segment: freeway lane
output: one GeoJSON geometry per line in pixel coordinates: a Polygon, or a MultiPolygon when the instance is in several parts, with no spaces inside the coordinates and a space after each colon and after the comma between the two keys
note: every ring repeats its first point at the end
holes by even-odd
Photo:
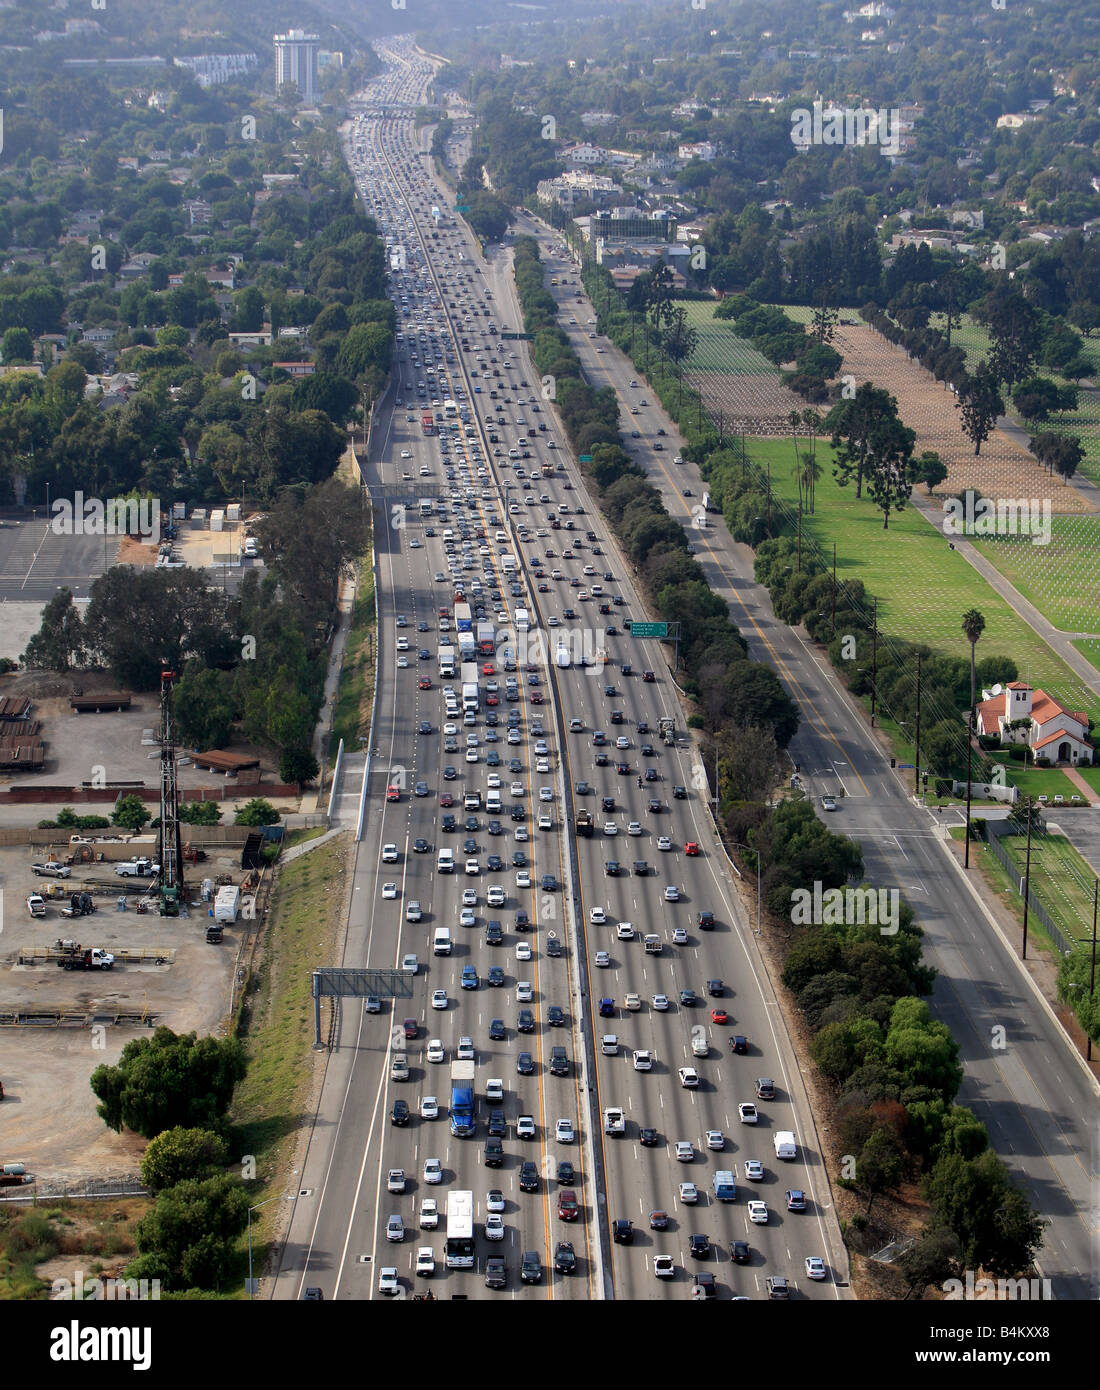
{"type": "MultiPolygon", "coordinates": [[[[961,887],[938,842],[937,818],[912,801],[907,784],[891,771],[860,710],[850,704],[814,648],[773,616],[767,596],[752,580],[752,553],[732,541],[721,519],[712,517],[708,528],[692,534],[711,587],[726,597],[755,658],[772,662],[802,709],[803,724],[790,749],[812,794],[844,790],[836,827],[859,841],[869,882],[902,888],[916,910],[926,934],[926,958],[939,972],[931,1003],[956,1036],[966,1074],[958,1097],[987,1125],[993,1144],[1027,1189],[1049,1225],[1039,1263],[1059,1298],[1097,1297],[1097,1148],[1092,1123],[1098,1093],[1049,1011],[1037,1002],[975,899],[961,887]],[[991,1047],[999,1026],[1007,1031],[1006,1049],[991,1047]]],[[[695,498],[685,498],[685,486],[700,496],[704,488],[694,465],[674,466],[650,447],[657,421],[675,438],[675,426],[653,407],[646,413],[648,437],[634,455],[663,495],[670,514],[689,525],[695,498]]],[[[631,364],[610,346],[600,355],[578,326],[572,339],[591,381],[611,385],[625,406],[639,394],[629,387],[631,364]]],[[[563,300],[581,320],[593,312],[587,307],[563,300]]],[[[541,243],[548,249],[558,243],[542,229],[541,243]]]]}

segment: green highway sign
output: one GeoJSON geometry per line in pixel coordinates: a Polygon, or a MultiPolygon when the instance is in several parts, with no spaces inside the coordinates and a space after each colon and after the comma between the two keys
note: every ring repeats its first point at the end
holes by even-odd
{"type": "Polygon", "coordinates": [[[502,339],[513,340],[532,341],[534,335],[529,333],[525,333],[502,330],[500,335],[502,339]]]}
{"type": "Polygon", "coordinates": [[[579,455],[577,460],[581,463],[592,463],[593,460],[593,456],[589,454],[579,455]]]}
{"type": "Polygon", "coordinates": [[[668,635],[668,622],[642,622],[634,621],[631,627],[631,636],[637,638],[654,638],[665,639],[668,635]]]}

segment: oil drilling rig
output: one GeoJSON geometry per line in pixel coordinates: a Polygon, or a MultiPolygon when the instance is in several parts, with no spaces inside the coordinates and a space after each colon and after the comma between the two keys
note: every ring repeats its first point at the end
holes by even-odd
{"type": "Polygon", "coordinates": [[[173,690],[176,672],[161,671],[161,725],[160,736],[161,758],[160,799],[160,821],[158,845],[158,861],[160,865],[159,908],[160,916],[175,917],[179,915],[181,902],[185,900],[183,876],[183,861],[179,815],[177,771],[177,754],[174,729],[173,690]]]}

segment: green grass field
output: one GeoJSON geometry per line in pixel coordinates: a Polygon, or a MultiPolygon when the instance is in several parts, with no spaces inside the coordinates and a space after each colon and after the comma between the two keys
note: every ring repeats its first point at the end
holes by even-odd
{"type": "MultiPolygon", "coordinates": [[[[1032,835],[1030,864],[1030,888],[1068,938],[1083,941],[1091,938],[1093,887],[1095,876],[1087,863],[1069,841],[1060,835],[1032,835]]],[[[1026,836],[1005,836],[999,843],[1009,852],[1022,877],[1026,862],[1026,836]]]]}
{"type": "Polygon", "coordinates": [[[731,320],[714,319],[714,304],[708,301],[683,301],[689,323],[698,333],[697,348],[689,363],[692,371],[715,371],[735,375],[764,375],[775,378],[779,375],[777,368],[745,340],[737,337],[731,320]]]}
{"type": "MultiPolygon", "coordinates": [[[[1100,701],[1077,677],[962,557],[911,506],[891,516],[888,530],[883,530],[882,517],[867,499],[856,501],[853,484],[841,489],[832,478],[830,447],[819,442],[819,456],[824,472],[817,485],[816,514],[803,516],[804,536],[812,537],[829,556],[836,541],[838,577],[860,579],[879,602],[879,624],[885,632],[911,640],[920,639],[951,655],[967,659],[970,651],[958,624],[964,611],[979,608],[987,621],[978,650],[980,655],[1003,654],[1014,658],[1021,678],[1046,689],[1071,707],[1084,709],[1100,722],[1100,701]]],[[[762,468],[771,460],[773,490],[795,514],[798,499],[792,441],[755,439],[746,442],[751,459],[762,468]]]]}
{"type": "Polygon", "coordinates": [[[972,538],[977,549],[1031,602],[1061,631],[1086,633],[1100,636],[1100,516],[1054,516],[1050,545],[1035,544],[1030,537],[972,538]]]}
{"type": "Polygon", "coordinates": [[[1077,770],[1082,779],[1097,793],[1097,799],[1100,799],[1100,767],[1094,766],[1090,767],[1082,767],[1077,770]]]}
{"type": "Polygon", "coordinates": [[[1093,638],[1075,640],[1072,645],[1100,672],[1100,639],[1093,638]]]}
{"type": "Polygon", "coordinates": [[[1005,766],[1007,783],[1016,786],[1023,792],[1033,796],[1046,795],[1052,800],[1057,795],[1062,795],[1068,803],[1073,795],[1082,796],[1081,790],[1059,769],[1023,768],[1019,763],[1009,760],[1006,754],[992,753],[991,759],[1005,766]]]}

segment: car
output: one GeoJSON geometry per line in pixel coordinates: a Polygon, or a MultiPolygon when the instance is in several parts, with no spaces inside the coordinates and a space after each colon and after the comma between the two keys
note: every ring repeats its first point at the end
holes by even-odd
{"type": "Polygon", "coordinates": [[[413,841],[413,851],[419,854],[428,853],[431,851],[431,845],[424,837],[418,837],[413,841]]]}
{"type": "Polygon", "coordinates": [[[672,944],[688,944],[688,935],[686,929],[682,927],[678,927],[673,929],[672,938],[672,944]]]}
{"type": "Polygon", "coordinates": [[[501,1241],[505,1239],[506,1229],[503,1217],[499,1212],[493,1212],[486,1216],[484,1231],[485,1237],[488,1241],[501,1241]]]}
{"type": "Polygon", "coordinates": [[[445,1049],[441,1039],[434,1038],[429,1041],[427,1052],[427,1061],[435,1063],[443,1063],[445,1060],[445,1049]]]}
{"type": "Polygon", "coordinates": [[[702,1259],[708,1258],[710,1253],[710,1241],[707,1235],[700,1233],[692,1233],[689,1238],[689,1253],[693,1258],[702,1259]]]}
{"type": "Polygon", "coordinates": [[[486,1260],[485,1271],[485,1286],[494,1289],[505,1289],[507,1285],[507,1267],[504,1259],[500,1257],[490,1257],[486,1260]]]}
{"type": "Polygon", "coordinates": [[[574,1143],[575,1135],[573,1124],[571,1120],[566,1118],[559,1118],[555,1127],[555,1137],[557,1142],[569,1144],[574,1143]]]}
{"type": "Polygon", "coordinates": [[[785,1196],[787,1209],[790,1211],[805,1211],[807,1206],[805,1195],[803,1191],[795,1189],[785,1191],[785,1196]]]}
{"type": "Polygon", "coordinates": [[[700,849],[698,843],[693,841],[687,841],[684,846],[684,852],[687,857],[698,857],[700,854],[700,849]]]}
{"type": "Polygon", "coordinates": [[[695,1068],[691,1067],[682,1067],[678,1069],[678,1074],[681,1086],[685,1088],[694,1088],[698,1086],[699,1082],[698,1074],[695,1068]]]}
{"type": "Polygon", "coordinates": [[[652,1070],[653,1059],[651,1050],[646,1049],[636,1049],[633,1053],[633,1069],[640,1072],[652,1070]]]}
{"type": "Polygon", "coordinates": [[[486,1212],[499,1214],[505,1211],[506,1204],[503,1193],[500,1189],[492,1189],[487,1193],[486,1204],[486,1212]]]}
{"type": "Polygon", "coordinates": [[[610,821],[603,824],[603,834],[606,836],[616,836],[618,833],[618,828],[617,823],[610,821]]]}
{"type": "Polygon", "coordinates": [[[531,873],[527,870],[518,870],[515,876],[515,881],[517,889],[530,889],[532,884],[531,873]]]}
{"type": "Polygon", "coordinates": [[[750,1263],[751,1257],[751,1251],[749,1243],[743,1240],[735,1240],[730,1242],[729,1246],[731,1261],[738,1264],[746,1264],[750,1263]]]}
{"type": "MultiPolygon", "coordinates": [[[[473,927],[476,922],[476,916],[472,908],[463,908],[460,912],[460,925],[464,927],[473,927]]],[[[462,988],[472,987],[476,989],[476,984],[468,986],[463,981],[462,988]]],[[[465,979],[465,970],[464,972],[464,981],[465,979]]]]}
{"type": "Polygon", "coordinates": [[[441,1163],[438,1158],[430,1157],[424,1160],[423,1175],[423,1182],[428,1185],[435,1185],[442,1182],[442,1172],[441,1163]]]}
{"type": "Polygon", "coordinates": [[[664,1254],[658,1254],[653,1256],[653,1269],[655,1277],[671,1279],[675,1277],[675,1264],[671,1256],[664,1254]]]}
{"type": "Polygon", "coordinates": [[[445,1010],[448,1006],[448,997],[446,989],[441,988],[433,991],[431,998],[431,1008],[438,1010],[445,1010]]]}
{"type": "Polygon", "coordinates": [[[421,1201],[419,1222],[421,1229],[434,1229],[439,1227],[439,1214],[437,1201],[433,1198],[425,1198],[421,1201]]]}
{"type": "Polygon", "coordinates": [[[639,1142],[642,1146],[649,1147],[655,1147],[658,1143],[658,1133],[655,1128],[647,1126],[641,1126],[639,1129],[639,1142]]]}
{"type": "Polygon", "coordinates": [[[616,927],[616,936],[618,940],[630,940],[634,939],[634,931],[632,923],[628,922],[619,922],[616,927]]]}
{"type": "Polygon", "coordinates": [[[558,1005],[550,1005],[547,1012],[547,1022],[550,1027],[557,1027],[564,1026],[566,1022],[566,1017],[562,1008],[558,1005]]]}
{"type": "Polygon", "coordinates": [[[432,1095],[427,1095],[421,1098],[420,1109],[420,1115],[422,1119],[434,1120],[438,1118],[438,1105],[437,1098],[432,1095]]]}
{"type": "Polygon", "coordinates": [[[669,1001],[667,995],[659,993],[653,996],[652,1006],[655,1010],[663,1012],[669,1010],[669,1001]]]}
{"type": "Polygon", "coordinates": [[[456,1060],[468,1060],[472,1061],[476,1060],[475,1055],[475,1049],[472,1038],[468,1036],[460,1036],[456,1048],[456,1060]]]}
{"type": "Polygon", "coordinates": [[[820,1256],[806,1256],[804,1262],[806,1276],[813,1280],[820,1281],[827,1279],[827,1268],[820,1256]]]}
{"type": "Polygon", "coordinates": [[[382,899],[396,899],[397,895],[397,884],[394,882],[385,882],[382,886],[382,899]]]}
{"type": "Polygon", "coordinates": [[[387,863],[396,863],[398,860],[398,852],[396,844],[392,843],[385,843],[382,848],[382,862],[387,863]]]}
{"type": "Polygon", "coordinates": [[[558,1217],[564,1221],[576,1221],[581,1213],[574,1190],[570,1188],[562,1188],[558,1195],[558,1217]]]}
{"type": "Polygon", "coordinates": [[[538,1283],[541,1279],[541,1267],[537,1251],[524,1251],[521,1258],[520,1278],[523,1283],[538,1283]]]}
{"type": "Polygon", "coordinates": [[[534,1075],[535,1069],[532,1054],[528,1051],[522,1051],[517,1055],[516,1068],[517,1073],[521,1075],[534,1075]]]}
{"type": "Polygon", "coordinates": [[[723,1132],[717,1129],[708,1129],[705,1134],[706,1147],[709,1149],[720,1151],[724,1149],[725,1145],[725,1138],[723,1132]]]}
{"type": "Polygon", "coordinates": [[[596,967],[603,968],[609,968],[611,964],[610,954],[605,950],[601,950],[596,952],[594,963],[596,967]]]}
{"type": "Polygon", "coordinates": [[[386,1230],[386,1240],[392,1242],[402,1242],[404,1239],[404,1228],[403,1221],[400,1215],[394,1214],[387,1217],[386,1230]]]}
{"type": "Polygon", "coordinates": [[[630,992],[625,995],[624,1002],[624,1007],[629,1011],[639,1011],[641,1007],[641,1003],[639,994],[635,992],[630,992]]]}
{"type": "Polygon", "coordinates": [[[367,995],[365,999],[364,1006],[365,1012],[372,1014],[382,1012],[382,1005],[380,997],[375,995],[367,995]]]}
{"type": "Polygon", "coordinates": [[[486,1081],[486,1100],[490,1102],[499,1102],[503,1100],[503,1081],[499,1078],[491,1078],[486,1081]]]}
{"type": "Polygon", "coordinates": [[[391,1112],[391,1121],[394,1126],[403,1127],[408,1124],[410,1116],[410,1112],[408,1104],[404,1099],[396,1099],[391,1112]]]}
{"type": "Polygon", "coordinates": [[[738,1104],[738,1111],[739,1119],[742,1123],[755,1125],[758,1121],[758,1113],[755,1105],[751,1102],[743,1102],[738,1104]]]}
{"type": "Polygon", "coordinates": [[[634,1237],[632,1220],[624,1218],[619,1218],[612,1221],[612,1234],[614,1243],[628,1245],[633,1244],[634,1237]]]}
{"type": "Polygon", "coordinates": [[[535,1192],[539,1190],[539,1172],[536,1163],[531,1160],[526,1160],[521,1164],[518,1181],[521,1190],[527,1192],[535,1192]]]}
{"type": "MultiPolygon", "coordinates": [[[[621,867],[618,861],[613,860],[605,861],[605,872],[606,876],[617,877],[621,875],[621,867]]],[[[604,909],[598,909],[601,913],[604,909]]]]}
{"type": "Polygon", "coordinates": [[[603,907],[597,906],[590,909],[590,922],[595,925],[601,925],[606,923],[607,919],[606,911],[603,907]]]}
{"type": "Polygon", "coordinates": [[[745,1160],[745,1176],[748,1181],[762,1181],[765,1176],[765,1172],[764,1167],[761,1161],[754,1159],[745,1160]]]}
{"type": "Polygon", "coordinates": [[[729,1037],[729,1046],[731,1051],[738,1054],[747,1054],[749,1050],[749,1044],[747,1038],[743,1035],[736,1034],[729,1037]]]}
{"type": "Polygon", "coordinates": [[[518,1117],[516,1124],[516,1137],[519,1139],[534,1139],[536,1136],[536,1126],[533,1117],[528,1115],[522,1115],[518,1117]]]}
{"type": "Polygon", "coordinates": [[[576,1269],[576,1258],[573,1246],[571,1242],[562,1241],[557,1243],[555,1253],[555,1269],[562,1274],[571,1274],[576,1269]]]}
{"type": "Polygon", "coordinates": [[[822,797],[822,810],[828,812],[835,812],[837,808],[837,804],[834,797],[826,795],[822,797]]]}
{"type": "Polygon", "coordinates": [[[697,1185],[693,1182],[681,1182],[678,1187],[679,1200],[684,1204],[689,1205],[697,1204],[699,1199],[699,1193],[697,1185]]]}
{"type": "Polygon", "coordinates": [[[503,1020],[494,1017],[490,1022],[488,1030],[488,1036],[491,1041],[502,1041],[506,1040],[506,1030],[503,1020]]]}
{"type": "Polygon", "coordinates": [[[397,1268],[390,1266],[380,1267],[379,1274],[378,1293],[392,1296],[401,1293],[397,1268]]]}
{"type": "Polygon", "coordinates": [[[727,1011],[719,1007],[711,1009],[711,1019],[713,1023],[723,1025],[729,1023],[729,1017],[727,1011]]]}
{"type": "Polygon", "coordinates": [[[750,1200],[747,1205],[749,1220],[754,1224],[767,1224],[769,1219],[769,1214],[767,1204],[761,1200],[750,1200]]]}
{"type": "Polygon", "coordinates": [[[782,1276],[768,1276],[765,1281],[768,1297],[774,1299],[790,1299],[790,1288],[788,1280],[782,1276]]]}
{"type": "Polygon", "coordinates": [[[676,1141],[674,1150],[676,1160],[682,1162],[692,1162],[695,1156],[693,1142],[686,1140],[676,1141]]]}
{"type": "Polygon", "coordinates": [[[528,1003],[532,1001],[533,997],[533,986],[531,982],[527,981],[518,981],[516,985],[516,993],[515,995],[517,1003],[528,1003]]]}
{"type": "Polygon", "coordinates": [[[680,991],[680,1004],[684,1006],[693,1007],[697,1001],[697,997],[693,989],[685,988],[680,991]]]}
{"type": "Polygon", "coordinates": [[[645,670],[643,673],[643,682],[648,683],[654,683],[656,679],[654,672],[650,670],[645,670]]]}
{"type": "Polygon", "coordinates": [[[666,836],[659,836],[657,840],[656,846],[658,850],[665,851],[671,850],[672,846],[670,837],[666,836]]]}
{"type": "Polygon", "coordinates": [[[775,1099],[775,1082],[770,1078],[764,1077],[756,1079],[755,1088],[757,1097],[764,1099],[775,1099]]]}

